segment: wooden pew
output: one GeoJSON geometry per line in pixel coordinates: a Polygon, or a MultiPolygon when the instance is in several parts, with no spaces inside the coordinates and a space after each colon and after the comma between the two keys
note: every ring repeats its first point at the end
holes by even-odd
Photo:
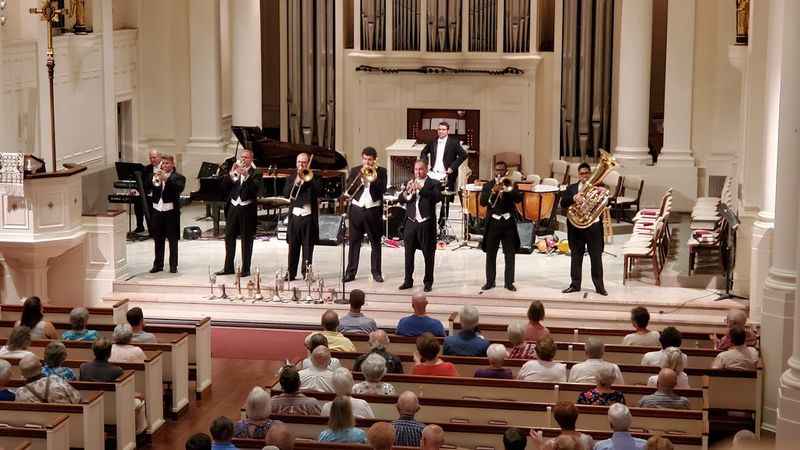
{"type": "Polygon", "coordinates": [[[30,450],[32,447],[32,443],[29,441],[24,441],[26,442],[22,442],[12,449],[15,450],[30,450]]]}
{"type": "MultiPolygon", "coordinates": [[[[117,324],[126,323],[126,316],[129,306],[129,299],[124,299],[117,302],[111,307],[87,307],[92,323],[117,324]]],[[[43,305],[43,311],[45,319],[52,322],[62,322],[69,323],[69,315],[74,306],[43,305]]],[[[0,305],[0,319],[15,321],[20,319],[23,307],[22,302],[15,304],[4,304],[0,305]]]]}
{"type": "MultiPolygon", "coordinates": [[[[322,442],[304,439],[296,439],[294,443],[294,450],[372,450],[372,446],[365,444],[350,444],[344,443],[322,442]]],[[[238,448],[251,448],[262,449],[265,445],[263,439],[247,439],[233,438],[233,444],[238,448]]],[[[419,450],[419,447],[393,446],[391,450],[419,450]]]]}
{"type": "Polygon", "coordinates": [[[0,442],[10,447],[25,448],[32,450],[69,450],[69,418],[65,415],[54,417],[43,418],[30,423],[22,420],[0,421],[0,442]]]}
{"type": "Polygon", "coordinates": [[[22,402],[16,401],[0,401],[0,422],[21,421],[28,423],[36,423],[48,418],[56,418],[65,415],[69,417],[69,446],[89,450],[104,450],[105,445],[103,420],[104,416],[104,401],[102,392],[92,392],[82,396],[82,403],[75,404],[22,402]]]}

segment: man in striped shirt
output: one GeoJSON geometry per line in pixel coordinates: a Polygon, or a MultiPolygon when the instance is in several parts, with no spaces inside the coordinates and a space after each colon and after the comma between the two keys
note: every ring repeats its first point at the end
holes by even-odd
{"type": "Polygon", "coordinates": [[[673,370],[668,368],[664,368],[659,372],[657,385],[658,389],[654,394],[643,396],[640,400],[639,407],[656,408],[683,409],[689,409],[689,403],[688,398],[675,394],[674,390],[677,383],[677,373],[673,370]]]}
{"type": "Polygon", "coordinates": [[[399,414],[399,419],[395,420],[392,424],[395,430],[395,446],[419,447],[423,431],[425,424],[419,422],[414,419],[415,415],[420,408],[417,396],[413,391],[404,391],[398,398],[396,407],[399,414]]]}

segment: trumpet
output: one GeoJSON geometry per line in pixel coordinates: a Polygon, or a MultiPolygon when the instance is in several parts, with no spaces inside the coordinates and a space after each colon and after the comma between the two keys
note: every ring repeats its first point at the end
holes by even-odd
{"type": "Polygon", "coordinates": [[[160,161],[157,166],[154,167],[153,176],[151,182],[152,180],[152,185],[155,187],[160,187],[162,183],[161,178],[163,176],[164,172],[162,169],[162,164],[160,161]]]}
{"type": "MultiPolygon", "coordinates": [[[[244,158],[242,157],[234,163],[231,169],[230,174],[231,179],[235,182],[239,182],[241,175],[240,171],[245,167],[246,163],[244,158]]],[[[251,169],[248,166],[247,170],[251,169]]],[[[251,165],[252,168],[252,162],[251,165]]]]}
{"type": "Polygon", "coordinates": [[[378,172],[376,167],[367,166],[363,166],[360,172],[360,176],[354,179],[345,191],[344,195],[348,197],[352,197],[360,188],[368,183],[372,183],[376,181],[378,176],[378,172]]]}
{"type": "Polygon", "coordinates": [[[422,187],[422,183],[417,179],[411,179],[405,186],[403,192],[405,195],[410,196],[416,194],[422,187]]]}
{"type": "Polygon", "coordinates": [[[295,200],[298,196],[303,185],[304,184],[312,181],[314,177],[314,173],[310,168],[314,155],[311,155],[310,159],[309,157],[308,167],[297,172],[297,176],[300,180],[300,183],[295,183],[292,187],[290,192],[289,199],[291,201],[295,200]]]}
{"type": "Polygon", "coordinates": [[[508,176],[509,172],[507,171],[505,175],[499,179],[495,186],[493,187],[492,192],[495,196],[491,206],[494,208],[501,197],[503,193],[511,192],[514,188],[513,182],[508,176]]]}

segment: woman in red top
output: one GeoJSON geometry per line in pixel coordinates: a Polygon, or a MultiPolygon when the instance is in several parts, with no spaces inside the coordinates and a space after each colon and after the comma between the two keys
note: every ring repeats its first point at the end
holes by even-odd
{"type": "Polygon", "coordinates": [[[542,302],[535,300],[530,304],[527,314],[529,321],[526,327],[525,336],[525,341],[538,342],[543,337],[549,335],[549,330],[540,323],[545,317],[545,311],[542,302]]]}
{"type": "Polygon", "coordinates": [[[442,361],[439,357],[441,347],[437,339],[430,333],[426,332],[417,338],[416,344],[417,350],[414,356],[416,364],[412,371],[412,375],[447,376],[457,377],[459,375],[455,367],[452,363],[442,361]]]}

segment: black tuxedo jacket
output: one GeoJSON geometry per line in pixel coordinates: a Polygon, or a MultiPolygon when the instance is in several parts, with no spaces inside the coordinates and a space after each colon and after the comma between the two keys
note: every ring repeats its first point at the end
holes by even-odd
{"type": "Polygon", "coordinates": [[[240,180],[235,182],[229,173],[223,179],[223,189],[227,191],[226,206],[230,204],[230,201],[238,197],[243,201],[252,200],[254,205],[259,193],[261,185],[260,177],[255,175],[255,170],[251,168],[248,173],[247,179],[243,182],[240,180]]]}
{"type": "Polygon", "coordinates": [[[576,202],[574,202],[574,196],[578,193],[579,187],[579,183],[574,183],[567,186],[566,190],[563,192],[560,203],[562,208],[566,209],[576,202]]]}
{"type": "MultiPolygon", "coordinates": [[[[152,197],[153,203],[158,203],[162,198],[164,203],[173,202],[175,211],[180,209],[180,195],[184,189],[186,180],[184,176],[173,170],[169,177],[159,186],[151,186],[152,190],[152,197]]],[[[152,183],[152,174],[149,179],[152,183]]]]}
{"type": "Polygon", "coordinates": [[[152,198],[153,187],[152,180],[154,172],[154,167],[152,164],[148,164],[144,166],[144,170],[142,173],[142,178],[144,194],[150,201],[152,198]]]}
{"type": "Polygon", "coordinates": [[[423,219],[429,219],[432,223],[436,223],[436,204],[441,201],[441,183],[429,177],[428,176],[423,186],[417,193],[408,198],[401,192],[398,201],[406,204],[406,218],[416,219],[416,205],[417,197],[419,197],[419,211],[423,219]]]}
{"type": "MultiPolygon", "coordinates": [[[[523,193],[517,189],[507,193],[503,193],[493,209],[491,204],[495,199],[491,191],[496,184],[496,180],[491,180],[483,185],[479,201],[481,206],[487,207],[487,214],[484,223],[485,230],[484,237],[481,242],[481,249],[486,251],[487,236],[492,232],[492,214],[503,215],[501,214],[510,213],[510,222],[515,225],[518,212],[516,209],[516,204],[522,201],[524,197],[523,193]]],[[[520,246],[519,235],[515,227],[510,237],[513,241],[513,245],[516,251],[520,246]]]]}
{"type": "MultiPolygon", "coordinates": [[[[370,184],[370,194],[373,200],[382,203],[384,195],[386,191],[388,180],[387,170],[383,167],[377,167],[377,180],[370,184]]],[[[345,187],[349,187],[356,178],[360,177],[360,172],[363,166],[361,165],[351,168],[345,187]]],[[[352,199],[359,199],[363,192],[364,188],[363,185],[357,189],[353,195],[352,199]]]]}
{"type": "MultiPolygon", "coordinates": [[[[307,204],[309,204],[311,208],[313,217],[317,217],[318,214],[319,198],[321,191],[321,187],[317,176],[309,182],[304,182],[299,188],[295,188],[296,198],[290,202],[291,207],[302,207],[307,204]]],[[[288,198],[290,195],[298,174],[295,174],[287,178],[284,188],[284,196],[288,198]]]]}
{"type": "MultiPolygon", "coordinates": [[[[448,136],[445,146],[443,158],[443,162],[445,170],[450,169],[454,172],[450,175],[457,175],[457,170],[467,157],[467,153],[460,144],[457,138],[453,136],[448,136]]],[[[431,170],[434,166],[437,158],[437,152],[438,136],[434,141],[426,145],[419,158],[427,160],[431,170]]]]}

